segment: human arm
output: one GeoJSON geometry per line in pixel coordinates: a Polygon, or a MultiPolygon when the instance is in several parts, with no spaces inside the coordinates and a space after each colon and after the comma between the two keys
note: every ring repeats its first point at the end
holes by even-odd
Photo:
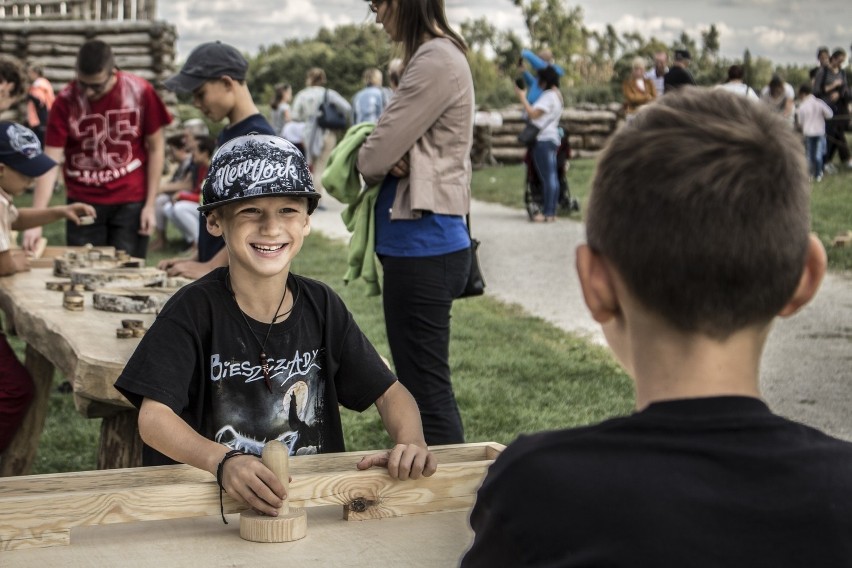
{"type": "MultiPolygon", "coordinates": [[[[201,436],[168,406],[149,398],[144,398],[139,411],[138,425],[140,436],[147,445],[176,461],[204,470],[216,476],[218,466],[225,454],[229,451],[228,447],[201,436]]],[[[267,515],[277,516],[277,509],[282,506],[286,493],[284,488],[273,472],[263,465],[257,457],[248,455],[231,458],[222,467],[222,486],[231,497],[267,515]]]]}
{"type": "MultiPolygon", "coordinates": [[[[34,191],[32,205],[32,209],[43,209],[47,206],[53,193],[53,189],[58,176],[59,166],[57,165],[41,176],[37,178],[34,191]]],[[[39,226],[28,230],[22,235],[22,248],[27,251],[33,251],[42,235],[42,228],[39,226]]],[[[55,161],[59,165],[64,157],[64,148],[53,146],[46,146],[44,150],[44,154],[55,161]]]]}
{"type": "Polygon", "coordinates": [[[372,134],[365,141],[358,153],[357,167],[369,186],[378,184],[429,129],[433,127],[452,104],[467,93],[464,74],[469,74],[469,68],[464,58],[452,59],[446,51],[432,46],[434,40],[422,45],[407,67],[397,91],[391,99],[372,134]]]}
{"type": "Polygon", "coordinates": [[[532,106],[527,99],[527,90],[518,88],[515,84],[515,91],[528,117],[532,120],[538,119],[545,114],[545,109],[532,106]]]}
{"type": "Polygon", "coordinates": [[[219,267],[227,266],[229,261],[227,249],[223,247],[209,260],[205,262],[198,261],[197,253],[193,257],[187,258],[173,258],[161,261],[157,266],[160,270],[165,270],[169,276],[173,277],[180,276],[193,279],[197,279],[219,267]]]}
{"type": "Polygon", "coordinates": [[[345,114],[350,122],[352,121],[352,106],[342,95],[331,89],[328,90],[329,96],[329,102],[344,114],[345,114]]]}
{"type": "Polygon", "coordinates": [[[376,400],[375,404],[387,431],[395,445],[391,450],[366,456],[356,465],[358,469],[363,470],[375,466],[386,467],[390,476],[395,479],[405,480],[431,476],[437,470],[437,460],[427,447],[423,434],[419,411],[413,397],[402,384],[396,381],[376,400]]]}
{"type": "Polygon", "coordinates": [[[18,217],[12,224],[13,230],[24,230],[40,226],[63,219],[67,219],[79,225],[81,217],[86,216],[96,217],[95,209],[91,205],[83,203],[73,203],[62,206],[57,206],[39,209],[31,208],[23,208],[18,211],[18,217]]]}
{"type": "Polygon", "coordinates": [[[155,215],[155,202],[159,191],[160,177],[162,173],[165,161],[165,143],[163,129],[159,129],[145,137],[146,148],[148,156],[147,169],[147,189],[145,202],[140,214],[140,225],[139,233],[143,235],[150,235],[156,226],[155,215]]]}

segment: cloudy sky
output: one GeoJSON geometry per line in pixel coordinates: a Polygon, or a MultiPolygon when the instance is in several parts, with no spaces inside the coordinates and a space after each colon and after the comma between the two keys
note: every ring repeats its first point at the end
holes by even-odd
{"type": "MultiPolygon", "coordinates": [[[[722,56],[739,59],[747,46],[754,56],[764,56],[776,63],[812,64],[816,47],[823,44],[848,50],[852,41],[852,0],[593,0],[569,3],[583,7],[585,24],[592,29],[603,29],[609,22],[620,32],[639,31],[644,37],[655,36],[669,44],[684,30],[696,39],[714,22],[720,31],[722,56]]],[[[174,24],[179,34],[179,58],[183,59],[196,44],[219,38],[253,54],[259,46],[278,43],[287,38],[313,36],[320,27],[371,21],[365,1],[358,0],[207,0],[168,0],[159,3],[159,17],[174,24]]],[[[487,17],[499,29],[511,29],[524,33],[520,13],[510,0],[446,0],[448,15],[454,26],[469,18],[487,17]]]]}

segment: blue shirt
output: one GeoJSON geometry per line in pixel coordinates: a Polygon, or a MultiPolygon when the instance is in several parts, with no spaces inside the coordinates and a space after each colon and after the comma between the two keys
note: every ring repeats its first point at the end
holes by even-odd
{"type": "Polygon", "coordinates": [[[463,218],[459,216],[436,214],[427,211],[418,219],[390,220],[390,213],[396,194],[399,179],[389,174],[385,179],[378,195],[375,208],[376,227],[375,248],[377,254],[396,257],[423,257],[447,254],[468,248],[470,244],[470,238],[463,218]]]}
{"type": "Polygon", "coordinates": [[[354,119],[354,124],[365,122],[377,122],[385,106],[385,95],[381,88],[374,86],[369,86],[356,93],[353,99],[352,104],[354,119]]]}
{"type": "MultiPolygon", "coordinates": [[[[564,70],[558,64],[550,64],[529,50],[525,49],[522,52],[522,57],[528,61],[533,68],[537,71],[547,68],[548,66],[552,66],[559,76],[564,76],[564,70]]],[[[528,71],[523,71],[523,77],[528,87],[527,95],[527,99],[530,104],[535,103],[537,99],[542,95],[542,90],[539,85],[537,76],[528,71]]]]}

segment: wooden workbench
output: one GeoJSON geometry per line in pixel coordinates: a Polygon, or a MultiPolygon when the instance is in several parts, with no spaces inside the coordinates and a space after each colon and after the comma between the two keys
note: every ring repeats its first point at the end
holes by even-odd
{"type": "MultiPolygon", "coordinates": [[[[112,386],[138,344],[139,339],[116,339],[115,330],[128,315],[95,310],[92,305],[92,292],[85,292],[84,310],[79,312],[65,310],[62,292],[46,290],[46,282],[55,279],[50,268],[35,268],[29,271],[0,279],[0,307],[5,313],[6,329],[13,329],[27,345],[25,363],[36,385],[36,395],[22,427],[0,461],[0,476],[29,474],[44,425],[54,368],[58,369],[72,384],[76,409],[86,418],[103,418],[98,463],[100,469],[138,466],[141,462],[141,443],[136,432],[136,411],[112,386]]],[[[134,314],[132,318],[143,320],[146,327],[154,321],[155,315],[134,314]]]]}
{"type": "Polygon", "coordinates": [[[276,544],[253,543],[240,539],[238,512],[246,508],[224,495],[224,512],[229,515],[229,525],[221,523],[218,487],[209,473],[184,465],[17,477],[0,483],[0,566],[273,566],[425,566],[455,566],[473,538],[467,520],[476,492],[488,468],[504,449],[497,443],[481,443],[434,447],[439,469],[432,477],[405,481],[392,480],[382,468],[358,472],[355,465],[366,452],[291,457],[290,505],[307,509],[308,536],[295,542],[276,544]]]}

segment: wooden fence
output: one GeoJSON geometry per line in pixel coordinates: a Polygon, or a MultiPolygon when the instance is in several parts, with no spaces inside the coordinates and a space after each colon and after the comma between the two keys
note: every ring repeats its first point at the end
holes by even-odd
{"type": "Polygon", "coordinates": [[[0,0],[0,20],[49,20],[124,21],[145,20],[152,21],[156,19],[156,0],[0,0]]]}
{"type": "MultiPolygon", "coordinates": [[[[574,107],[566,108],[563,112],[559,123],[568,135],[573,157],[595,157],[604,146],[607,140],[617,129],[623,120],[620,104],[612,105],[598,105],[585,104],[574,107]]],[[[480,124],[475,127],[472,155],[473,161],[476,166],[504,163],[520,162],[527,150],[517,141],[517,135],[524,127],[523,115],[519,105],[515,106],[499,111],[501,118],[499,124],[489,125],[480,124]]]]}

